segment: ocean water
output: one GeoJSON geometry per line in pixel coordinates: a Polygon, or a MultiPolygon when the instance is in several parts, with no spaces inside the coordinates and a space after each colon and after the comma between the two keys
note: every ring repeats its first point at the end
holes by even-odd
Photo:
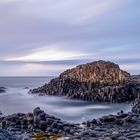
{"type": "Polygon", "coordinates": [[[29,89],[37,87],[49,82],[53,77],[0,77],[0,87],[6,87],[6,93],[0,93],[0,109],[4,115],[12,114],[15,113],[19,112],[26,113],[31,112],[35,107],[39,107],[42,109],[47,113],[53,115],[62,119],[69,122],[73,122],[77,123],[81,122],[85,120],[91,120],[91,119],[100,117],[106,115],[112,114],[116,114],[118,111],[123,110],[127,112],[131,110],[131,106],[127,103],[123,104],[118,104],[98,103],[94,103],[76,100],[72,100],[64,98],[65,97],[44,96],[40,96],[32,95],[28,94],[29,89]],[[28,89],[26,87],[30,88],[28,89]]]}

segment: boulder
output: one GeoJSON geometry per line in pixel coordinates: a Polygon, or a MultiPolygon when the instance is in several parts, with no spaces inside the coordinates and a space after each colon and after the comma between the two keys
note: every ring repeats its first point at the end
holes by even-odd
{"type": "Polygon", "coordinates": [[[6,88],[4,87],[0,87],[0,93],[2,93],[6,92],[6,88]]]}

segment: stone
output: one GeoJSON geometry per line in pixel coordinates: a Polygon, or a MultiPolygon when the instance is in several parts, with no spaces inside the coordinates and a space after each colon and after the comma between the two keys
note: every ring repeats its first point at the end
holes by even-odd
{"type": "Polygon", "coordinates": [[[119,136],[117,140],[127,140],[127,138],[123,136],[120,136],[120,138],[119,136]]]}
{"type": "Polygon", "coordinates": [[[21,122],[22,129],[23,128],[27,128],[28,126],[28,122],[27,118],[23,118],[21,122]]]}
{"type": "Polygon", "coordinates": [[[0,87],[0,93],[2,93],[6,92],[6,88],[4,87],[0,87]]]}
{"type": "Polygon", "coordinates": [[[6,121],[4,119],[1,123],[1,127],[2,129],[6,128],[6,121]]]}
{"type": "Polygon", "coordinates": [[[133,103],[132,112],[140,114],[140,98],[137,98],[133,103]]]}
{"type": "Polygon", "coordinates": [[[42,110],[38,107],[34,109],[33,112],[34,116],[36,116],[40,114],[41,112],[42,114],[42,110]]]}
{"type": "Polygon", "coordinates": [[[40,120],[39,116],[34,116],[34,125],[37,129],[39,126],[40,120]]]}
{"type": "Polygon", "coordinates": [[[100,119],[102,122],[113,122],[117,119],[113,116],[105,116],[100,119]]]}
{"type": "Polygon", "coordinates": [[[0,140],[22,140],[20,138],[16,137],[17,136],[5,130],[0,130],[0,140]]]}
{"type": "Polygon", "coordinates": [[[123,125],[124,123],[125,122],[121,119],[116,119],[116,121],[115,121],[117,125],[123,125]]]}
{"type": "Polygon", "coordinates": [[[39,126],[40,130],[45,131],[47,127],[46,121],[40,121],[39,126]]]}

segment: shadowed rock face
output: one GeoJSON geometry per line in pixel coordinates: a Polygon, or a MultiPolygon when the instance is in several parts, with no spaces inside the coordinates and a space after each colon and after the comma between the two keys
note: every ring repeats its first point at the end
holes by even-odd
{"type": "Polygon", "coordinates": [[[31,93],[39,93],[39,95],[49,95],[66,96],[70,98],[84,100],[90,101],[111,102],[122,102],[134,100],[137,96],[138,91],[136,91],[136,87],[138,86],[138,83],[131,78],[130,74],[120,69],[118,65],[111,62],[108,62],[100,60],[95,62],[89,63],[82,65],[80,65],[75,68],[67,70],[61,74],[60,75],[60,76],[52,80],[47,84],[43,86],[36,89],[31,90],[31,93]]]}
{"type": "Polygon", "coordinates": [[[140,95],[133,103],[132,112],[139,114],[140,114],[140,95]]]}

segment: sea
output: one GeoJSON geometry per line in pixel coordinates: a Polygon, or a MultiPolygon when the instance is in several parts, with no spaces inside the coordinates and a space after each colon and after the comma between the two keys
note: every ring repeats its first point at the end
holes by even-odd
{"type": "Polygon", "coordinates": [[[0,109],[3,114],[3,115],[7,115],[17,113],[19,112],[24,113],[32,112],[32,111],[35,107],[39,107],[47,113],[56,117],[58,117],[65,121],[75,123],[80,123],[86,120],[91,120],[94,118],[98,118],[107,115],[111,114],[115,114],[121,110],[125,110],[123,111],[128,112],[131,110],[131,105],[128,103],[117,104],[105,103],[95,103],[77,100],[68,99],[64,97],[48,96],[41,96],[33,95],[29,94],[29,90],[38,87],[47,83],[54,77],[0,77],[0,87],[4,87],[6,88],[6,92],[4,93],[0,93],[0,109]]]}

